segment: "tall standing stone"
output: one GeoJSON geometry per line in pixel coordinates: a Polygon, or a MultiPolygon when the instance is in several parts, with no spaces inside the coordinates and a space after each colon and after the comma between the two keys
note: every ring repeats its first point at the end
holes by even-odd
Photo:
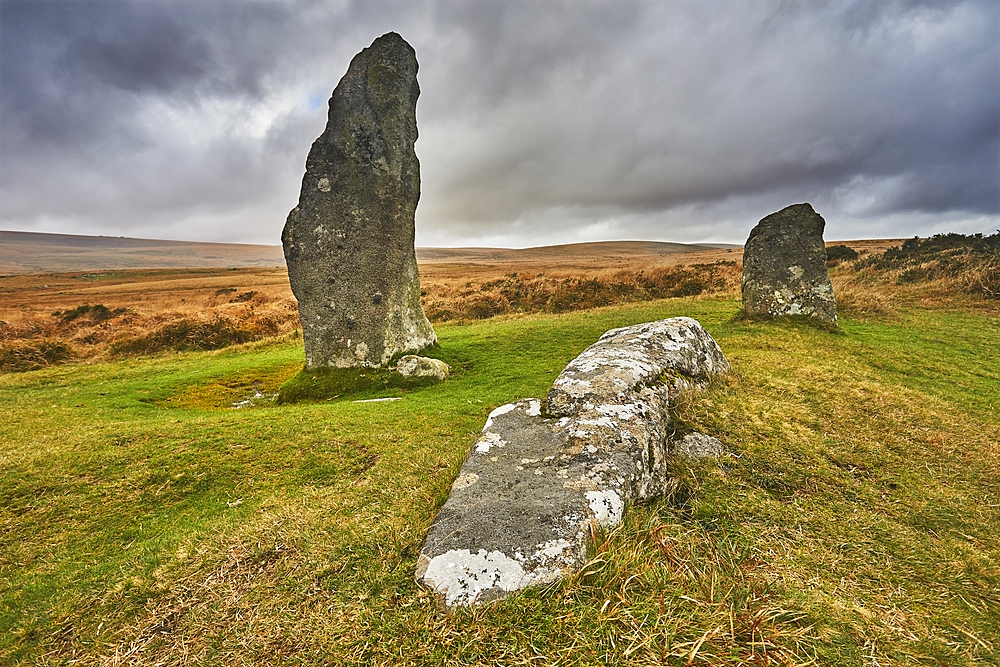
{"type": "Polygon", "coordinates": [[[435,334],[422,309],[420,284],[414,249],[414,217],[420,190],[419,163],[413,147],[417,138],[415,107],[419,92],[415,51],[400,35],[388,32],[355,56],[329,101],[328,125],[310,149],[298,204],[289,214],[281,237],[292,290],[297,299],[308,367],[382,366],[398,353],[417,351],[436,342],[435,334]]]}
{"type": "Polygon", "coordinates": [[[742,300],[744,312],[751,317],[766,317],[802,315],[833,323],[837,322],[835,298],[826,263],[827,258],[823,237],[825,221],[807,202],[787,207],[762,219],[751,232],[744,247],[742,283],[742,300]]]}

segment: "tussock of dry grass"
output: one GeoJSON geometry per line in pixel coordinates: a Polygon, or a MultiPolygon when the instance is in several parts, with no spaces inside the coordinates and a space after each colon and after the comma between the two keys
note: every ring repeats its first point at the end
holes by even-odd
{"type": "Polygon", "coordinates": [[[590,275],[554,275],[540,274],[529,276],[512,273],[502,278],[480,282],[468,281],[457,286],[444,283],[427,284],[424,306],[429,318],[433,321],[484,319],[498,315],[514,313],[558,313],[632,302],[724,292],[739,288],[740,268],[733,260],[714,263],[597,273],[590,275]]]}
{"type": "Polygon", "coordinates": [[[275,298],[262,293],[244,292],[230,295],[216,295],[201,303],[175,298],[161,309],[155,304],[113,309],[101,304],[82,304],[66,311],[57,310],[49,313],[28,310],[10,313],[0,324],[0,372],[25,371],[72,360],[93,359],[169,351],[212,350],[271,337],[279,337],[295,331],[298,326],[297,306],[293,300],[275,298]]]}
{"type": "Polygon", "coordinates": [[[808,646],[816,638],[812,626],[801,621],[804,615],[784,608],[771,587],[777,576],[769,564],[747,544],[741,544],[723,529],[708,530],[705,526],[682,521],[687,510],[681,505],[672,513],[664,508],[634,508],[626,523],[605,538],[596,540],[595,555],[565,588],[564,597],[582,597],[612,617],[618,615],[633,639],[621,655],[640,664],[671,663],[721,665],[794,665],[811,663],[808,646]]]}
{"type": "Polygon", "coordinates": [[[890,319],[897,314],[898,297],[894,294],[894,290],[869,286],[860,285],[853,279],[855,274],[842,270],[831,277],[834,288],[837,310],[839,317],[852,317],[864,320],[890,319]]]}
{"type": "MultiPolygon", "coordinates": [[[[297,308],[282,271],[162,271],[125,271],[107,275],[8,277],[17,290],[0,290],[0,372],[31,370],[68,361],[151,354],[173,350],[210,350],[288,334],[298,329],[297,308]],[[31,303],[17,302],[18,289],[31,303]]],[[[713,263],[614,271],[598,269],[573,275],[521,274],[514,272],[500,278],[484,277],[458,282],[436,278],[424,279],[424,308],[432,322],[483,319],[508,313],[565,312],[629,302],[727,292],[738,288],[740,267],[732,260],[713,263]]]]}

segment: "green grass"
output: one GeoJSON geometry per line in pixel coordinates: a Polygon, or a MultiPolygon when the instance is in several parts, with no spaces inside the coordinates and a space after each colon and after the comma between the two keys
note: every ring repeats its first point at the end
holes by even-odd
{"type": "Polygon", "coordinates": [[[258,393],[271,394],[302,367],[302,344],[295,340],[86,365],[65,365],[0,378],[0,664],[565,664],[702,664],[959,665],[1000,663],[1000,352],[998,322],[987,315],[910,309],[879,323],[842,319],[839,334],[795,322],[741,322],[736,300],[685,298],[560,315],[528,316],[437,328],[440,357],[452,367],[452,377],[431,387],[387,389],[399,402],[353,403],[351,395],[320,402],[232,409],[230,404],[258,393]],[[731,452],[718,464],[675,463],[678,491],[667,499],[632,509],[624,526],[595,540],[592,561],[578,576],[553,589],[535,590],[470,611],[443,611],[411,578],[422,539],[489,410],[512,399],[544,396],[557,372],[610,327],[678,315],[695,316],[712,332],[735,367],[734,376],[680,402],[678,422],[719,437],[731,452]]]}

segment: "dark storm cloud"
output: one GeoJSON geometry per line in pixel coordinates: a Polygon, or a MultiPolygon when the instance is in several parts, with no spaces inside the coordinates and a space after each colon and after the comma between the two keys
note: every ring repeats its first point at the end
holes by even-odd
{"type": "Polygon", "coordinates": [[[14,2],[0,4],[0,25],[2,29],[3,112],[9,130],[21,130],[33,142],[93,142],[103,134],[114,133],[145,98],[158,96],[189,100],[206,93],[259,96],[270,48],[267,27],[283,23],[283,14],[268,6],[252,3],[174,2],[164,3],[107,1],[65,2],[14,2]]]}
{"type": "Polygon", "coordinates": [[[984,1],[758,2],[352,2],[298,1],[5,2],[0,3],[0,227],[276,243],[283,218],[296,199],[306,151],[324,123],[326,100],[354,53],[388,30],[397,30],[415,46],[420,64],[419,122],[423,193],[418,213],[418,241],[425,243],[536,243],[619,237],[741,241],[758,218],[789,203],[812,200],[837,236],[905,236],[950,228],[987,232],[1000,223],[1000,56],[997,3],[984,1]]]}
{"type": "MultiPolygon", "coordinates": [[[[764,208],[802,199],[832,199],[834,191],[854,188],[859,201],[873,195],[860,185],[882,183],[877,199],[866,207],[871,213],[964,211],[990,215],[997,214],[997,48],[992,42],[997,11],[985,5],[894,3],[776,3],[770,12],[758,12],[762,4],[708,4],[647,8],[614,49],[597,49],[603,67],[581,71],[577,64],[595,56],[584,39],[578,53],[554,62],[535,58],[551,82],[585,81],[540,104],[504,94],[480,122],[513,128],[498,133],[496,143],[479,146],[469,168],[439,200],[482,219],[518,217],[530,202],[540,209],[570,205],[595,207],[595,219],[615,210],[624,213],[668,211],[674,208],[774,192],[764,208]]],[[[503,52],[530,53],[535,46],[512,34],[503,52]]]]}

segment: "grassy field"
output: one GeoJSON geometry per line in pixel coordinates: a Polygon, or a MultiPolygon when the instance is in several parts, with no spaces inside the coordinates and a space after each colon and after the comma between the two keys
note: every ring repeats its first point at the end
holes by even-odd
{"type": "Polygon", "coordinates": [[[555,315],[528,315],[440,326],[438,355],[455,369],[451,380],[407,393],[397,402],[355,403],[346,399],[276,407],[265,399],[301,367],[302,345],[292,337],[219,350],[63,366],[0,376],[0,662],[7,664],[316,664],[679,664],[963,665],[1000,663],[1000,326],[995,311],[901,304],[869,320],[844,318],[840,334],[792,323],[739,322],[734,297],[693,297],[555,315]],[[471,611],[443,611],[411,579],[422,538],[489,410],[516,397],[543,396],[558,370],[607,328],[674,315],[696,316],[710,330],[734,365],[735,375],[678,406],[678,421],[721,438],[730,452],[720,464],[676,465],[681,487],[673,497],[632,509],[624,526],[593,544],[593,559],[578,577],[550,590],[536,590],[471,611]]]}

